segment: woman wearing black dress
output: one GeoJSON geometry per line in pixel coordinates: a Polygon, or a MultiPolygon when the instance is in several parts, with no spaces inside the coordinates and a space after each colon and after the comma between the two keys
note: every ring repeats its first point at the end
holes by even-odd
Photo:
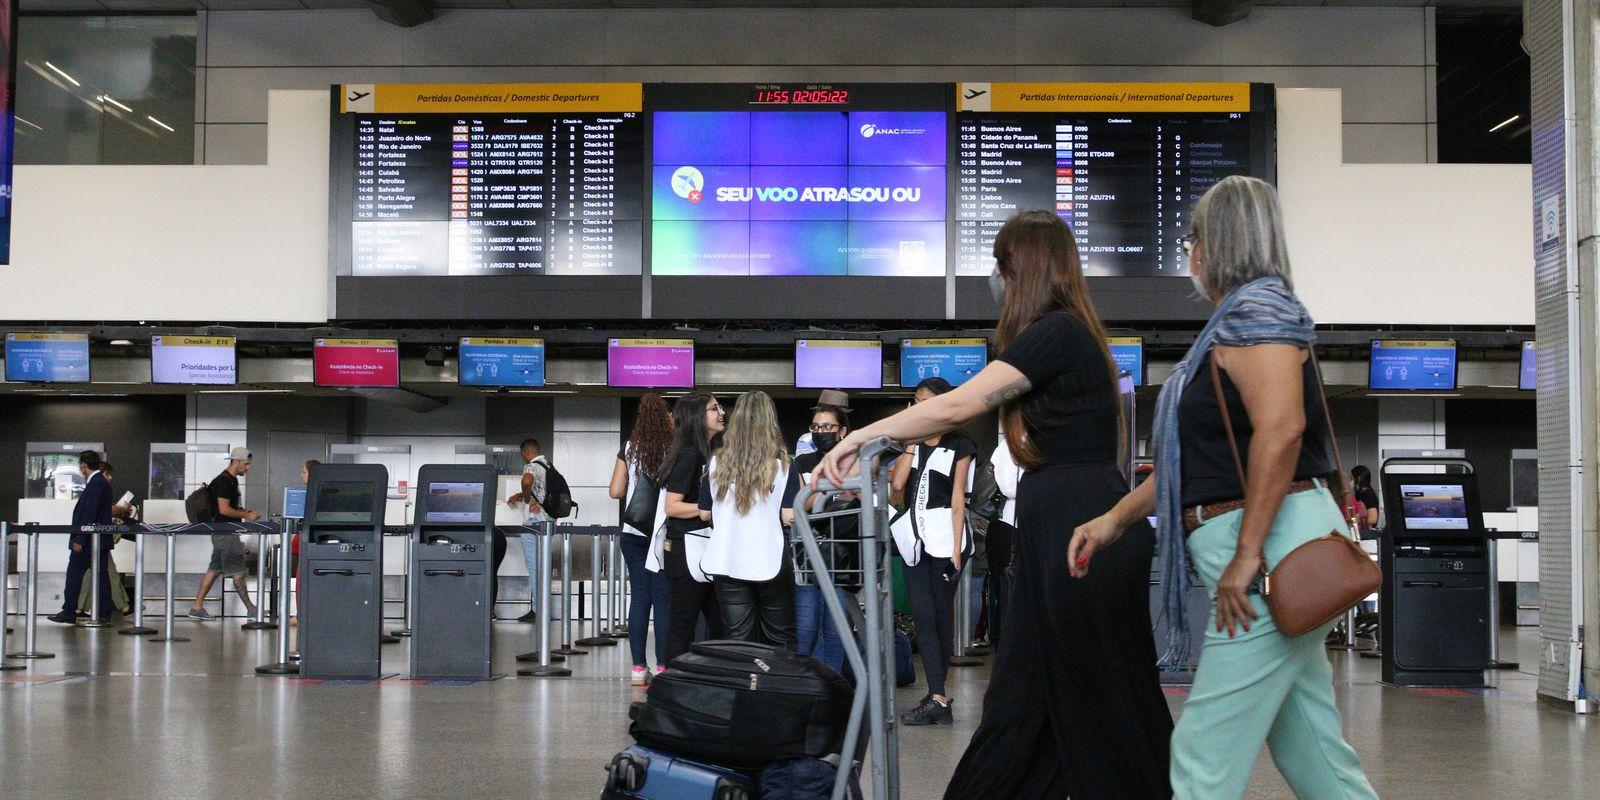
{"type": "Polygon", "coordinates": [[[924,440],[998,407],[1004,416],[1008,444],[1024,473],[1019,487],[1014,581],[980,725],[947,790],[946,798],[1124,799],[1169,797],[1168,742],[1173,726],[1158,680],[1149,606],[1149,576],[1155,536],[1142,524],[1096,558],[1094,574],[1082,580],[1070,577],[1065,553],[1075,527],[1108,511],[1127,491],[1115,462],[1120,428],[1114,365],[1089,297],[1071,229],[1052,212],[1038,211],[1015,215],[997,235],[994,251],[997,267],[990,284],[1002,309],[997,336],[1000,357],[958,389],[856,432],[829,453],[817,473],[834,481],[853,468],[862,443],[885,435],[902,442],[924,440]]]}

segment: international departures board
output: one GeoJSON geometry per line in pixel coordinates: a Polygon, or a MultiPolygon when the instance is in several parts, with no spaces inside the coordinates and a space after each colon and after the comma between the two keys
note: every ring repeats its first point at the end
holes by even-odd
{"type": "Polygon", "coordinates": [[[334,170],[348,165],[349,261],[348,276],[638,275],[641,268],[643,129],[640,84],[378,85],[341,86],[341,122],[354,128],[349,153],[334,153],[334,170]]]}
{"type": "Polygon", "coordinates": [[[1271,87],[1241,83],[1175,84],[1087,84],[965,83],[958,85],[954,258],[957,276],[986,276],[993,267],[993,238],[1008,217],[1022,210],[1051,209],[1072,225],[1086,275],[1093,277],[1181,276],[1188,271],[1178,240],[1189,230],[1194,203],[1217,180],[1235,174],[1272,178],[1271,87]]]}

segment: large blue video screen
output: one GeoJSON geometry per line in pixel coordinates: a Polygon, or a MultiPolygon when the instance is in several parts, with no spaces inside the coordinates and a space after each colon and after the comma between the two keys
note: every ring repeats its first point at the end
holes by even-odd
{"type": "Polygon", "coordinates": [[[1369,388],[1377,390],[1454,390],[1457,385],[1457,356],[1455,342],[1446,340],[1402,341],[1396,340],[1373,340],[1369,363],[1369,388]]]}
{"type": "Polygon", "coordinates": [[[499,387],[543,387],[545,383],[545,349],[543,339],[463,337],[459,340],[458,357],[458,382],[463,385],[499,387]]]}
{"type": "Polygon", "coordinates": [[[5,380],[9,382],[35,382],[88,383],[90,379],[90,353],[88,336],[84,334],[7,332],[5,343],[5,380]]]}
{"type": "Polygon", "coordinates": [[[653,114],[652,235],[652,273],[659,275],[945,276],[947,114],[933,111],[784,111],[660,111],[653,114]]]}

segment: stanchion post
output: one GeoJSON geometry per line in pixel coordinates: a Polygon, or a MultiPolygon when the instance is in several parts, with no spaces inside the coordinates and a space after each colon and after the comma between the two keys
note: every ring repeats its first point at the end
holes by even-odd
{"type": "Polygon", "coordinates": [[[956,626],[953,654],[948,663],[955,667],[979,666],[986,662],[969,651],[973,624],[972,615],[971,590],[972,570],[971,565],[964,560],[963,568],[957,583],[958,596],[956,600],[956,626]]]}
{"type": "MultiPolygon", "coordinates": [[[[605,543],[604,534],[598,529],[593,529],[595,533],[591,538],[591,592],[592,596],[591,621],[591,636],[578,640],[576,644],[589,647],[603,647],[616,646],[617,641],[609,636],[603,626],[602,615],[602,586],[608,587],[605,594],[609,595],[609,582],[603,582],[601,568],[601,552],[605,543]]],[[[607,596],[607,605],[611,605],[607,596]]]]}
{"type": "Polygon", "coordinates": [[[538,576],[530,576],[530,584],[537,593],[534,602],[536,623],[535,640],[539,663],[534,666],[517,669],[517,675],[527,677],[566,677],[571,675],[571,669],[554,665],[550,642],[549,618],[548,613],[550,589],[549,581],[550,537],[553,532],[553,522],[546,521],[543,525],[543,531],[534,535],[539,542],[538,576]]]}
{"type": "MultiPolygon", "coordinates": [[[[0,655],[6,651],[6,636],[8,617],[7,587],[9,571],[10,532],[8,523],[0,522],[0,655]]],[[[22,670],[26,667],[22,664],[10,663],[0,660],[0,671],[22,670]]]]}
{"type": "Polygon", "coordinates": [[[413,609],[412,605],[415,592],[414,577],[412,570],[413,549],[415,545],[415,536],[408,535],[406,539],[406,549],[405,562],[403,566],[404,574],[403,623],[402,628],[390,631],[390,635],[397,637],[411,637],[412,631],[413,609]]]}
{"type": "Polygon", "coordinates": [[[148,531],[140,533],[135,539],[135,596],[130,602],[134,616],[133,623],[118,630],[118,634],[134,636],[156,634],[157,630],[144,626],[145,571],[144,560],[144,544],[148,531]]]}
{"type": "Polygon", "coordinates": [[[622,533],[620,527],[607,533],[610,542],[607,573],[612,585],[612,601],[609,616],[611,623],[608,635],[616,639],[622,639],[628,637],[627,610],[627,600],[626,565],[621,556],[620,543],[622,533]]]}
{"type": "Polygon", "coordinates": [[[290,675],[299,673],[299,666],[289,659],[289,605],[292,597],[290,583],[291,575],[290,558],[292,535],[296,532],[298,520],[285,520],[280,535],[277,576],[280,601],[280,609],[278,615],[276,662],[255,667],[256,673],[266,675],[290,675]]]}
{"type": "MultiPolygon", "coordinates": [[[[90,549],[92,561],[90,575],[91,583],[90,606],[90,618],[80,625],[86,628],[102,628],[110,626],[110,622],[101,616],[101,595],[100,584],[105,575],[102,561],[103,555],[102,538],[103,534],[96,532],[91,534],[90,549]]],[[[67,606],[75,608],[75,598],[66,598],[67,606]]]]}
{"type": "Polygon", "coordinates": [[[268,530],[257,533],[258,547],[257,570],[258,574],[256,611],[253,620],[242,624],[241,628],[245,630],[273,630],[279,626],[266,620],[266,608],[268,573],[268,545],[267,538],[268,530]]]}
{"type": "Polygon", "coordinates": [[[175,635],[174,626],[175,580],[175,553],[176,531],[163,531],[166,540],[165,563],[164,617],[165,635],[151,640],[161,642],[188,642],[189,638],[175,635]]]}
{"type": "MultiPolygon", "coordinates": [[[[571,574],[571,525],[561,525],[560,529],[562,551],[561,580],[562,591],[561,646],[550,652],[561,655],[587,654],[586,650],[575,648],[572,636],[572,618],[575,612],[571,598],[572,585],[571,574]]],[[[548,573],[548,562],[541,561],[541,568],[548,573]]],[[[541,624],[545,619],[540,617],[541,624]]]]}
{"type": "Polygon", "coordinates": [[[38,557],[40,543],[39,532],[24,530],[20,532],[29,537],[28,561],[26,566],[27,594],[25,606],[26,616],[24,623],[24,650],[19,653],[8,654],[10,658],[25,659],[36,659],[53,658],[54,654],[37,650],[37,639],[38,557]]]}

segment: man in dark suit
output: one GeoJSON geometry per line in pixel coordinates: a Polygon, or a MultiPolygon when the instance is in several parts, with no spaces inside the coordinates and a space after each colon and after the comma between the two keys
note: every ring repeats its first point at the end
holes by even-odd
{"type": "MultiPolygon", "coordinates": [[[[76,624],[76,602],[79,598],[85,573],[90,571],[93,558],[92,535],[101,536],[99,587],[99,619],[110,619],[113,610],[108,565],[112,543],[110,534],[73,533],[70,540],[71,554],[69,558],[62,611],[47,618],[62,624],[76,624]]],[[[87,479],[87,483],[74,508],[71,525],[75,527],[112,524],[114,500],[110,483],[100,471],[101,461],[98,452],[87,450],[80,453],[79,470],[87,479]]]]}

